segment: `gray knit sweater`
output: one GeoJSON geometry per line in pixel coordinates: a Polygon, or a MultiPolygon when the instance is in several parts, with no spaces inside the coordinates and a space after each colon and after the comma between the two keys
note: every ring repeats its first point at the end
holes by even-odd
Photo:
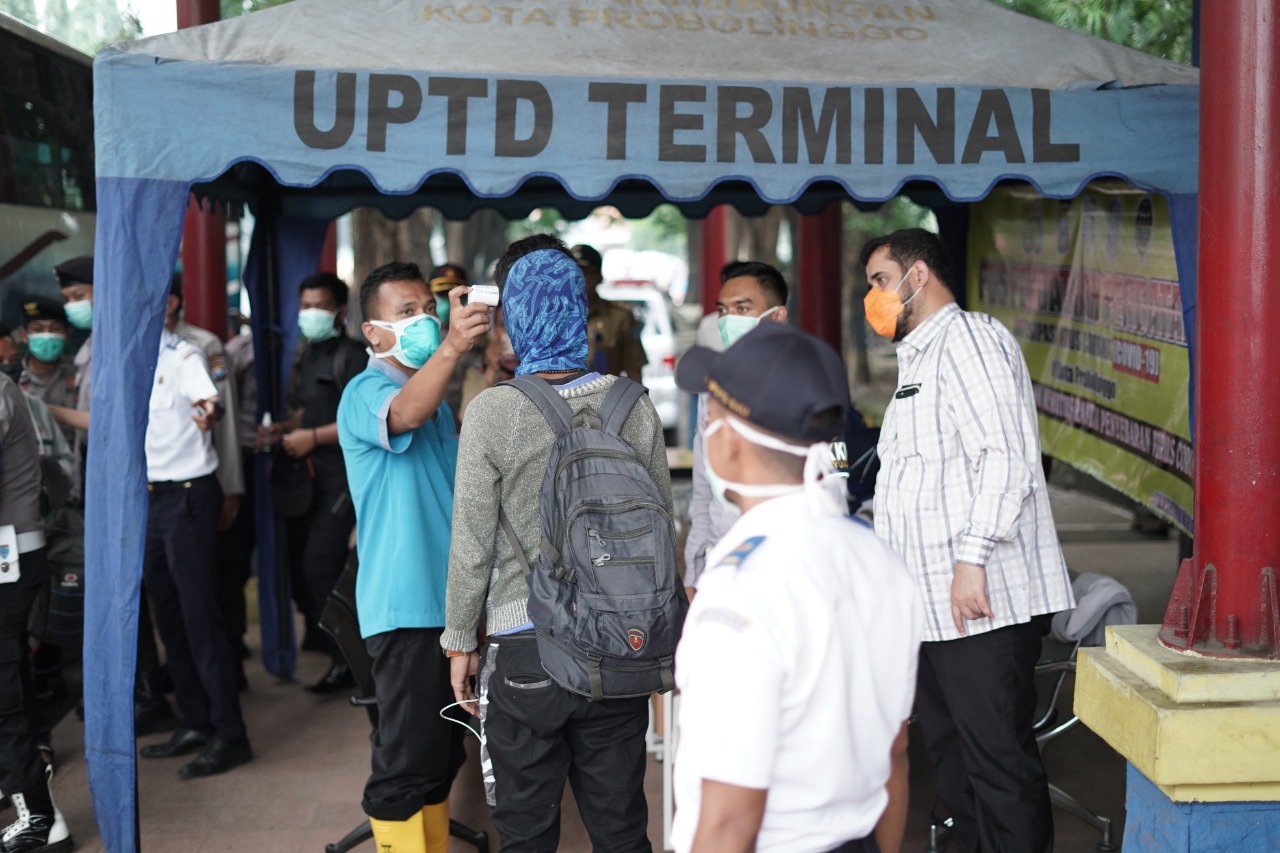
{"type": "MultiPolygon", "coordinates": [[[[521,392],[512,387],[496,386],[481,393],[469,405],[461,433],[456,477],[444,631],[440,643],[446,649],[470,651],[477,647],[477,629],[483,609],[489,634],[504,631],[528,623],[527,607],[529,591],[524,574],[498,523],[499,504],[503,507],[531,564],[536,557],[541,536],[538,500],[554,436],[543,416],[521,392]]],[[[660,420],[647,395],[636,404],[620,435],[634,448],[671,506],[670,476],[660,420]]],[[[587,406],[598,412],[616,377],[604,376],[575,388],[559,391],[576,413],[587,406]]]]}

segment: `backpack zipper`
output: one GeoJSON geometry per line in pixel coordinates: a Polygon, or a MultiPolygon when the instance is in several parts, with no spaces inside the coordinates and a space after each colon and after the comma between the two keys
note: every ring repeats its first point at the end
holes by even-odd
{"type": "Polygon", "coordinates": [[[614,558],[607,553],[591,560],[592,565],[598,568],[604,567],[606,564],[619,566],[634,565],[644,565],[656,563],[656,559],[651,557],[614,558]]]}
{"type": "Polygon", "coordinates": [[[571,463],[580,459],[595,457],[602,457],[622,459],[631,461],[638,465],[643,466],[636,454],[604,449],[588,449],[573,452],[561,459],[556,470],[557,480],[571,463]]]}
{"type": "Polygon", "coordinates": [[[604,553],[597,557],[590,560],[595,567],[601,567],[606,563],[613,562],[620,565],[637,564],[629,562],[625,559],[614,560],[608,552],[603,550],[608,547],[608,541],[627,541],[637,539],[652,534],[654,530],[654,524],[634,531],[620,532],[601,531],[589,528],[587,532],[589,538],[594,539],[604,553]]]}

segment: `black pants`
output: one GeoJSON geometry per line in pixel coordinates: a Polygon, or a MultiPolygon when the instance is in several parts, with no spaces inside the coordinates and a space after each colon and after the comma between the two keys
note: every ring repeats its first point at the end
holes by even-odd
{"type": "Polygon", "coordinates": [[[648,721],[648,698],[590,701],[553,683],[542,668],[533,632],[491,638],[481,667],[480,694],[488,703],[480,705],[483,713],[484,754],[492,763],[492,782],[486,777],[494,826],[500,835],[500,851],[508,853],[557,850],[560,831],[560,807],[566,780],[570,783],[585,827],[595,850],[625,853],[652,851],[647,836],[647,808],[643,787],[646,759],[645,737],[648,721]]]}
{"type": "MultiPolygon", "coordinates": [[[[355,523],[354,507],[344,483],[324,484],[317,481],[310,508],[305,516],[290,521],[288,531],[292,578],[295,584],[302,584],[312,614],[304,612],[310,632],[314,620],[318,619],[325,603],[346,563],[349,538],[355,523]]],[[[327,646],[334,662],[341,662],[341,654],[333,640],[324,634],[327,646]]]]}
{"type": "Polygon", "coordinates": [[[1038,620],[951,641],[922,643],[915,707],[932,763],[937,791],[954,820],[958,853],[1040,853],[1053,849],[1053,824],[1047,779],[1032,729],[1036,703],[1034,672],[1044,634],[1044,621],[1038,620]]]}
{"type": "Polygon", "coordinates": [[[31,607],[40,589],[47,585],[48,572],[44,548],[20,555],[20,580],[14,583],[0,585],[0,791],[5,795],[37,790],[43,782],[43,763],[38,756],[32,734],[30,710],[27,701],[29,685],[22,672],[25,662],[26,630],[31,607]]]}
{"type": "Polygon", "coordinates": [[[175,696],[185,727],[213,730],[223,741],[236,742],[246,737],[238,697],[237,668],[219,605],[216,554],[217,529],[223,497],[216,478],[211,475],[192,481],[190,488],[150,493],[144,564],[144,573],[161,639],[165,647],[167,669],[174,686],[175,696]]]}
{"type": "MultiPolygon", "coordinates": [[[[448,797],[456,773],[465,760],[464,727],[440,718],[441,710],[455,701],[449,678],[449,664],[439,644],[442,628],[430,629],[400,629],[367,637],[365,644],[373,659],[378,721],[372,739],[372,771],[365,788],[362,805],[366,814],[379,821],[405,821],[426,806],[440,803],[448,797]]],[[[454,708],[448,714],[456,720],[471,716],[454,708]]]]}
{"type": "Polygon", "coordinates": [[[247,630],[246,598],[244,588],[253,573],[253,553],[256,546],[256,537],[254,488],[256,455],[253,448],[242,448],[242,469],[245,491],[240,500],[240,508],[236,519],[228,529],[218,534],[218,597],[233,649],[238,653],[243,636],[247,630]]]}

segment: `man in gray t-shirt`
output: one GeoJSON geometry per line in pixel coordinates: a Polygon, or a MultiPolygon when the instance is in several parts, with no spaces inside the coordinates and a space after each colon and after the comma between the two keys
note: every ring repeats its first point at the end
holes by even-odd
{"type": "Polygon", "coordinates": [[[70,845],[68,827],[54,806],[43,765],[32,739],[21,674],[25,656],[24,633],[30,608],[48,574],[39,505],[41,474],[34,426],[21,390],[8,376],[0,375],[0,791],[10,796],[16,811],[16,819],[2,834],[11,849],[45,849],[64,841],[70,845]]]}

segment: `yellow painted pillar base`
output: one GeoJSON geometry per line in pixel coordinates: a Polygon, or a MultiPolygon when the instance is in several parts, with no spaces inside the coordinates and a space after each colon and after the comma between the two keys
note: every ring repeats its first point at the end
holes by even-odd
{"type": "Polygon", "coordinates": [[[1209,803],[1280,802],[1280,662],[1215,659],[1175,652],[1159,644],[1156,625],[1109,627],[1105,648],[1081,649],[1078,660],[1074,712],[1173,803],[1209,803]]]}

